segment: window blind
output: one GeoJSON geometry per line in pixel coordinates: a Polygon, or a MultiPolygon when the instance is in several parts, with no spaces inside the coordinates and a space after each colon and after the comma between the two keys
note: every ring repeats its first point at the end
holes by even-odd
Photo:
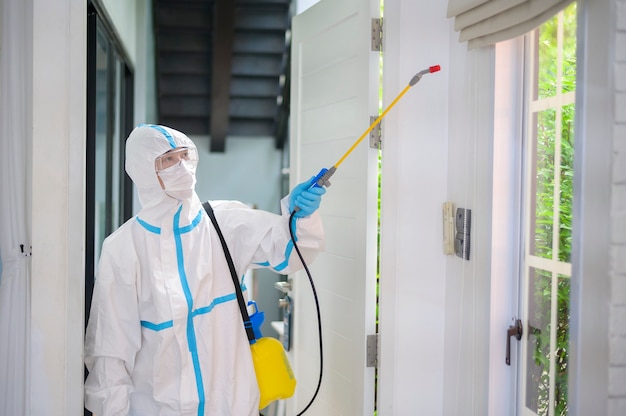
{"type": "Polygon", "coordinates": [[[460,32],[459,37],[460,42],[468,41],[468,45],[470,49],[492,44],[517,37],[529,31],[543,23],[574,0],[448,0],[448,6],[447,13],[449,18],[454,18],[454,29],[460,32]]]}

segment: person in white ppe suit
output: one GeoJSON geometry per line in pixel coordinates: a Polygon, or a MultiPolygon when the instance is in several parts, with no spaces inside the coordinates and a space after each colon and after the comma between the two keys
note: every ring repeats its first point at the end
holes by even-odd
{"type": "MultiPolygon", "coordinates": [[[[104,240],[96,278],[85,342],[85,363],[89,372],[85,384],[85,406],[97,416],[122,415],[158,416],[171,415],[258,416],[259,393],[248,340],[236,298],[233,282],[220,240],[195,191],[197,156],[196,146],[185,134],[168,127],[156,125],[140,125],[131,132],[126,143],[126,170],[136,186],[142,206],[140,212],[104,240]]],[[[308,183],[302,183],[281,201],[282,215],[254,209],[236,201],[210,201],[225,238],[237,272],[242,276],[248,268],[269,267],[283,275],[303,267],[290,239],[289,214],[298,206],[294,222],[298,247],[308,264],[324,247],[323,227],[317,209],[325,188],[309,188],[308,183]]]]}

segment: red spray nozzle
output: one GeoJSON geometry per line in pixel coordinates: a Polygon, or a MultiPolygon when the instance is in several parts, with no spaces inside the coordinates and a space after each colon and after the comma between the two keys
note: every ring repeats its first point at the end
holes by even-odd
{"type": "Polygon", "coordinates": [[[410,87],[411,86],[415,85],[420,80],[423,75],[436,72],[440,70],[440,65],[434,65],[417,73],[411,80],[409,83],[410,87]]]}

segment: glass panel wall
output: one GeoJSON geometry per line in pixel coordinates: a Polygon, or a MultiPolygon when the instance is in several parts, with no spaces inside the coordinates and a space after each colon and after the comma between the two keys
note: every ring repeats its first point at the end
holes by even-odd
{"type": "Polygon", "coordinates": [[[105,238],[131,216],[132,208],[132,183],[124,171],[124,143],[133,126],[132,114],[133,104],[133,79],[132,70],[119,45],[110,26],[100,15],[96,6],[91,2],[88,8],[87,31],[87,140],[86,239],[85,312],[88,317],[94,280],[102,244],[105,238]]]}

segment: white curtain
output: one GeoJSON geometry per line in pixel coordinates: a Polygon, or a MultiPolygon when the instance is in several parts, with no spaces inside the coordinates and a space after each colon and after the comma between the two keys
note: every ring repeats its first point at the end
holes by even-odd
{"type": "Polygon", "coordinates": [[[0,0],[1,31],[0,38],[0,256],[2,263],[0,278],[0,415],[30,415],[28,390],[30,370],[29,366],[30,336],[29,311],[31,262],[30,257],[29,207],[28,198],[30,163],[28,153],[27,117],[28,99],[28,55],[29,47],[27,39],[32,38],[27,32],[29,27],[25,9],[27,2],[20,0],[0,0]]]}
{"type": "Polygon", "coordinates": [[[448,0],[448,17],[454,18],[454,29],[460,32],[459,38],[460,42],[468,41],[468,48],[475,48],[518,37],[540,25],[574,0],[448,0]]]}

